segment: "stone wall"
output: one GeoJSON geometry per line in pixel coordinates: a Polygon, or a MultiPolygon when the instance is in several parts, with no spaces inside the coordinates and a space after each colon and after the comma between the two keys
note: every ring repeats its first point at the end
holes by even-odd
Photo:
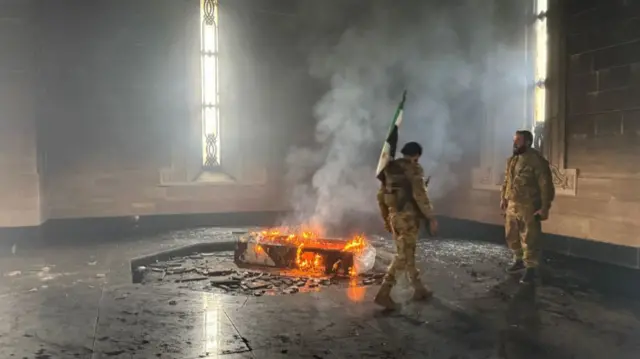
{"type": "MultiPolygon", "coordinates": [[[[272,131],[272,127],[290,119],[285,111],[273,112],[278,106],[265,95],[279,68],[267,66],[277,60],[270,55],[279,49],[263,47],[272,34],[263,27],[275,21],[253,11],[250,5],[221,8],[221,60],[222,166],[219,173],[202,175],[201,168],[200,111],[199,1],[145,0],[110,0],[90,1],[56,0],[42,3],[37,9],[40,80],[38,96],[42,149],[45,154],[44,181],[49,219],[185,213],[245,212],[283,209],[285,205],[277,167],[287,147],[287,132],[272,131]]],[[[285,87],[280,92],[294,92],[285,87]]]]}
{"type": "MultiPolygon", "coordinates": [[[[551,55],[557,68],[550,69],[548,102],[556,113],[547,116],[548,121],[552,121],[550,135],[552,151],[561,151],[550,158],[558,173],[575,170],[578,174],[575,189],[558,194],[551,212],[551,217],[542,227],[547,234],[545,246],[575,255],[584,256],[634,267],[639,265],[637,247],[640,247],[640,203],[640,165],[637,159],[640,154],[640,111],[640,81],[640,23],[637,16],[640,6],[637,2],[596,0],[590,1],[550,1],[549,18],[559,20],[553,30],[560,33],[551,35],[551,55]]],[[[443,209],[451,217],[500,226],[504,223],[499,211],[498,187],[493,188],[462,190],[443,209]]],[[[498,230],[495,236],[502,236],[498,230]]]]}
{"type": "Polygon", "coordinates": [[[581,229],[564,231],[580,237],[633,246],[640,246],[640,225],[636,220],[640,214],[640,165],[637,159],[640,154],[640,58],[640,21],[637,16],[640,12],[640,3],[620,0],[614,1],[597,0],[588,2],[568,1],[564,4],[566,75],[567,82],[566,103],[566,166],[580,170],[577,198],[561,202],[559,207],[566,215],[581,218],[572,225],[581,229]]]}
{"type": "Polygon", "coordinates": [[[31,45],[34,35],[31,25],[33,5],[31,1],[5,0],[0,3],[0,77],[0,227],[14,227],[40,225],[44,218],[40,210],[41,195],[36,140],[36,117],[34,97],[34,82],[37,72],[33,65],[35,58],[31,45]]]}
{"type": "Polygon", "coordinates": [[[278,211],[288,208],[283,185],[284,159],[292,143],[300,144],[313,138],[312,108],[324,85],[311,81],[308,73],[306,36],[313,35],[325,38],[327,33],[340,34],[342,29],[318,28],[316,22],[332,27],[344,26],[345,14],[319,20],[308,4],[289,0],[238,0],[222,2],[220,10],[220,76],[222,164],[214,173],[202,173],[199,0],[176,1],[172,0],[55,0],[47,1],[5,0],[0,3],[0,119],[0,227],[37,226],[50,219],[117,217],[137,215],[278,211]],[[318,34],[300,34],[300,28],[316,30],[318,34]]]}
{"type": "Polygon", "coordinates": [[[640,162],[636,160],[640,152],[640,20],[639,16],[640,4],[632,1],[601,1],[584,2],[576,1],[567,3],[565,16],[567,36],[568,76],[567,103],[567,162],[570,167],[580,168],[583,176],[609,178],[634,177],[640,175],[640,162]]]}

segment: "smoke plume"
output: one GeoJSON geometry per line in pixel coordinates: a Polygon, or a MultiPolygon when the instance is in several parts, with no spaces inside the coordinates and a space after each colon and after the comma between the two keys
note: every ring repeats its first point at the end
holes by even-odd
{"type": "MultiPolygon", "coordinates": [[[[408,90],[404,121],[400,131],[400,146],[409,141],[418,141],[425,149],[421,161],[426,174],[433,177],[428,191],[433,201],[441,198],[458,186],[460,179],[452,168],[478,141],[470,141],[482,127],[486,107],[498,108],[499,103],[507,106],[513,96],[522,102],[525,80],[522,50],[508,48],[496,41],[492,1],[394,1],[361,1],[368,10],[353,15],[348,20],[351,24],[332,44],[330,39],[317,37],[309,62],[311,76],[328,84],[329,89],[315,105],[315,142],[304,148],[293,148],[287,159],[294,217],[291,221],[316,223],[328,228],[340,225],[344,218],[356,214],[378,213],[375,197],[379,184],[374,173],[385,135],[403,90],[408,90]]],[[[332,1],[329,9],[316,7],[312,12],[319,18],[332,18],[332,27],[338,22],[335,17],[318,15],[322,11],[340,12],[332,1]]],[[[514,114],[506,110],[505,116],[514,114]]]]}

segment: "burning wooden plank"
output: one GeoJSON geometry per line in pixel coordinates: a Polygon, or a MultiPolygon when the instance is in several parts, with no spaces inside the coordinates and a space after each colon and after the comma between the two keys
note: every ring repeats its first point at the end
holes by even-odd
{"type": "Polygon", "coordinates": [[[236,265],[241,267],[254,266],[262,266],[275,268],[300,270],[309,273],[329,275],[350,275],[357,274],[370,270],[375,259],[375,249],[365,242],[363,237],[356,237],[350,241],[319,238],[315,236],[302,234],[298,235],[262,232],[248,234],[242,237],[237,245],[234,257],[236,265]],[[362,264],[371,262],[371,266],[362,264]]]}
{"type": "Polygon", "coordinates": [[[350,269],[353,265],[353,253],[349,252],[344,252],[339,250],[314,247],[302,247],[293,245],[289,245],[269,243],[260,243],[253,241],[241,241],[238,242],[234,256],[235,262],[239,267],[247,267],[260,266],[284,269],[294,269],[321,274],[342,274],[347,275],[350,269]]]}

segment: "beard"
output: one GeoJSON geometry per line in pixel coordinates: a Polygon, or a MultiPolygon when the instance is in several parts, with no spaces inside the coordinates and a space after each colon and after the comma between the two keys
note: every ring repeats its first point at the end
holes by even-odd
{"type": "Polygon", "coordinates": [[[513,153],[514,155],[518,155],[524,153],[526,149],[526,146],[520,146],[514,145],[513,148],[513,153]]]}

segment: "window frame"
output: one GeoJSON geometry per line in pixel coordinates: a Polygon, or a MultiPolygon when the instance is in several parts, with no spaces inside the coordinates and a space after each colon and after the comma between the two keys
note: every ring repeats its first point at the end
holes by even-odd
{"type": "Polygon", "coordinates": [[[534,18],[533,27],[534,38],[533,55],[533,87],[532,100],[533,104],[532,123],[532,131],[534,135],[534,147],[542,152],[545,136],[545,130],[547,119],[547,100],[548,93],[547,84],[548,80],[549,52],[548,0],[533,0],[533,7],[534,18]]]}
{"type": "Polygon", "coordinates": [[[220,96],[219,59],[219,0],[200,0],[200,64],[201,68],[200,75],[201,94],[202,158],[202,167],[206,170],[218,170],[221,165],[221,140],[220,96]]]}

